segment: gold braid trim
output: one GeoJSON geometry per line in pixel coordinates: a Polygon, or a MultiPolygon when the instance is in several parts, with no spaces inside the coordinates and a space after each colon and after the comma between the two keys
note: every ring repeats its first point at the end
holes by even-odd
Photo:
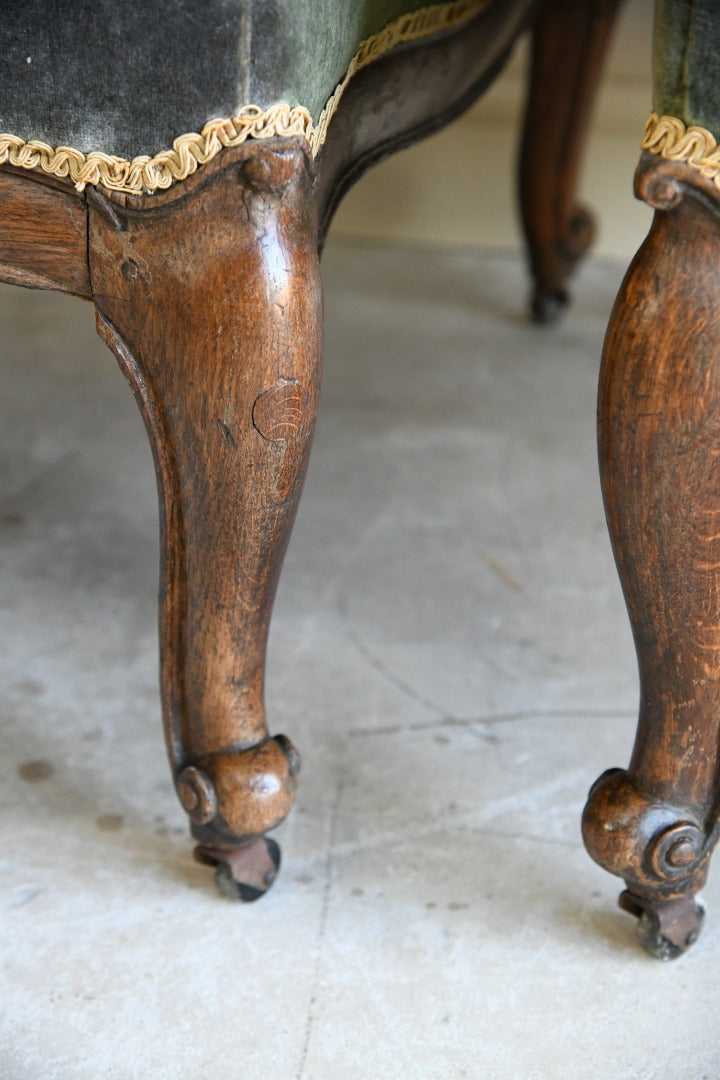
{"type": "Polygon", "coordinates": [[[314,155],[325,141],[328,127],[346,87],[355,74],[398,45],[408,43],[429,35],[453,28],[479,14],[492,0],[456,0],[452,3],[431,5],[406,14],[388,25],[378,33],[369,37],[360,43],[343,78],[326,104],[320,116],[311,140],[314,155]]]}
{"type": "Polygon", "coordinates": [[[43,142],[35,140],[26,142],[14,135],[0,134],[0,164],[6,163],[28,169],[38,168],[57,177],[70,178],[80,192],[87,185],[102,185],[111,190],[139,194],[169,187],[176,181],[185,179],[225,148],[237,146],[250,138],[301,135],[309,139],[313,124],[309,113],[304,107],[278,104],[265,111],[256,106],[245,106],[236,117],[209,121],[200,134],[192,133],[183,135],[174,140],[172,149],[163,151],[153,157],[139,155],[131,161],[96,151],[85,154],[75,149],[61,146],[55,149],[43,142]]]}
{"type": "Polygon", "coordinates": [[[210,120],[199,133],[187,133],[175,139],[171,148],[152,157],[144,155],[128,160],[96,151],[85,154],[78,150],[62,146],[54,148],[39,140],[25,141],[13,134],[0,134],[0,162],[28,169],[38,169],[55,176],[72,180],[78,190],[83,191],[86,185],[101,185],[111,190],[133,194],[151,193],[185,179],[226,148],[237,146],[249,139],[262,139],[280,136],[303,136],[309,143],[314,157],[325,141],[329,125],[347,86],[354,75],[396,46],[458,26],[482,11],[492,0],[455,0],[451,3],[434,4],[404,15],[360,43],[343,78],[327,102],[316,127],[308,110],[304,106],[281,103],[264,110],[254,105],[244,106],[235,117],[210,120]]]}
{"type": "Polygon", "coordinates": [[[671,116],[659,116],[653,111],[647,121],[641,147],[669,160],[683,162],[694,168],[720,188],[720,148],[715,138],[708,129],[698,126],[687,127],[681,120],[671,116]]]}

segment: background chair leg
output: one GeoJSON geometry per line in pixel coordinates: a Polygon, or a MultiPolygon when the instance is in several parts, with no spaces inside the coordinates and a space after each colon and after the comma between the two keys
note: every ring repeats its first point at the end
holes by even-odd
{"type": "Polygon", "coordinates": [[[579,174],[594,99],[620,0],[541,0],[532,30],[532,51],[519,166],[519,194],[521,214],[533,282],[532,313],[538,323],[555,320],[568,302],[567,283],[575,267],[592,242],[595,230],[592,214],[576,201],[579,174]]]}
{"type": "Polygon", "coordinates": [[[293,801],[300,758],[287,738],[268,736],[264,703],[265,650],[272,604],[305,473],[315,418],[321,351],[322,304],[309,166],[303,143],[290,139],[246,146],[222,167],[166,196],[142,198],[130,206],[93,197],[90,214],[91,278],[100,334],[113,349],[139,400],[155,455],[161,504],[161,674],[166,740],[179,797],[190,818],[200,860],[217,865],[220,887],[241,899],[254,899],[270,885],[279,864],[279,849],[263,835],[286,817],[293,801]]]}
{"type": "Polygon", "coordinates": [[[627,887],[620,906],[640,917],[642,943],[661,959],[676,957],[698,938],[704,912],[695,898],[704,883],[718,828],[720,720],[720,320],[720,230],[719,199],[697,191],[690,168],[681,183],[682,168],[654,160],[639,171],[639,193],[656,207],[654,223],[623,284],[609,325],[601,374],[598,417],[601,471],[608,525],[635,638],[640,672],[640,716],[634,752],[628,770],[610,770],[593,787],[584,815],[584,836],[589,852],[602,866],[625,879],[627,887]]]}

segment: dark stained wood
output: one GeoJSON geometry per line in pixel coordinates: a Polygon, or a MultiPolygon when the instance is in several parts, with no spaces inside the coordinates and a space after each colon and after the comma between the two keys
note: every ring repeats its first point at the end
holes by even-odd
{"type": "MultiPolygon", "coordinates": [[[[494,4],[465,27],[394,52],[356,76],[345,94],[315,168],[301,139],[258,140],[224,152],[185,182],[155,196],[80,195],[67,183],[9,167],[0,170],[0,279],[92,297],[101,334],[116,354],[142,410],[155,457],[161,508],[161,677],[165,733],[178,795],[191,820],[199,860],[216,866],[222,890],[247,901],[264,893],[278,871],[280,851],[264,834],[286,816],[293,801],[300,758],[287,738],[268,735],[264,701],[265,650],[273,598],[302,487],[315,419],[321,355],[322,301],[317,252],[340,197],[371,163],[439,126],[469,104],[499,69],[534,8],[531,0],[494,4]]],[[[717,584],[720,527],[710,520],[720,505],[715,446],[720,429],[716,333],[713,328],[718,257],[716,194],[683,167],[666,165],[647,174],[643,193],[660,208],[651,236],[633,266],[615,310],[606,348],[600,405],[601,459],[608,518],[638,646],[644,697],[635,752],[628,772],[614,770],[597,782],[583,819],[589,853],[628,884],[623,906],[650,920],[649,948],[682,951],[700,922],[692,896],[702,883],[717,833],[720,639],[717,584]]],[[[589,242],[589,217],[574,204],[578,169],[591,100],[618,0],[543,0],[538,9],[520,191],[536,292],[536,315],[546,317],[563,300],[568,273],[589,242]]]]}
{"type": "MultiPolygon", "coordinates": [[[[328,132],[328,139],[318,155],[318,207],[322,245],[334,213],[343,196],[371,165],[441,128],[470,106],[499,73],[520,33],[527,28],[536,0],[517,0],[513,3],[494,3],[468,23],[428,40],[401,47],[356,74],[344,93],[328,132]]],[[[477,146],[477,157],[489,176],[492,165],[477,146]]]]}
{"type": "Polygon", "coordinates": [[[519,199],[533,283],[532,311],[537,322],[552,321],[568,303],[567,283],[576,265],[593,241],[595,227],[591,213],[577,202],[578,179],[589,128],[592,106],[620,0],[541,0],[533,26],[531,58],[519,169],[519,199]]]}
{"type": "Polygon", "coordinates": [[[55,289],[90,298],[90,288],[87,258],[87,209],[85,201],[71,187],[52,182],[50,177],[45,177],[39,182],[25,170],[0,170],[0,281],[32,287],[55,289]]]}
{"type": "Polygon", "coordinates": [[[167,743],[181,801],[188,812],[195,837],[211,850],[232,848],[276,825],[290,811],[300,759],[287,739],[268,737],[264,701],[265,650],[272,603],[306,468],[315,418],[321,354],[322,306],[311,168],[303,141],[246,143],[231,165],[216,170],[209,181],[192,185],[171,203],[148,196],[142,208],[115,206],[113,216],[94,204],[90,211],[90,267],[99,331],[116,354],[140,404],[155,455],[162,515],[161,613],[161,678],[167,743]]]}
{"type": "Polygon", "coordinates": [[[702,887],[717,836],[720,728],[720,336],[718,324],[720,245],[720,198],[708,199],[707,186],[688,167],[668,166],[656,159],[646,163],[639,176],[639,191],[656,209],[654,223],[623,284],[610,323],[603,358],[598,411],[600,463],[608,524],[637,647],[641,689],[638,732],[629,770],[611,770],[594,788],[585,812],[584,831],[589,852],[602,866],[626,879],[632,904],[684,902],[702,887]]]}

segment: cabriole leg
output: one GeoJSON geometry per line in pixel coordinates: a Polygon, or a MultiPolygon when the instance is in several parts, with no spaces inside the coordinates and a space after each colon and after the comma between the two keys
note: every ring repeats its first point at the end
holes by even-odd
{"type": "Polygon", "coordinates": [[[161,678],[166,739],[178,795],[189,816],[199,859],[216,865],[222,890],[242,899],[254,899],[270,886],[279,862],[279,849],[263,835],[286,817],[293,800],[300,757],[285,736],[269,737],[264,708],[265,653],[272,602],[301,491],[313,431],[320,368],[322,315],[310,170],[304,142],[291,139],[245,145],[216,168],[164,196],[151,196],[122,205],[95,195],[91,202],[91,277],[100,333],[115,353],[139,400],[154,451],[161,504],[161,678]]]}
{"type": "Polygon", "coordinates": [[[620,905],[641,918],[642,943],[661,959],[676,957],[698,938],[703,911],[696,897],[703,885],[717,835],[720,731],[720,319],[720,223],[716,198],[704,182],[696,184],[692,169],[647,158],[639,171],[639,193],[657,209],[651,232],[625,279],[612,316],[605,345],[599,393],[599,443],[603,490],[610,534],[635,638],[640,674],[640,717],[630,768],[607,772],[592,789],[584,817],[584,837],[590,854],[606,869],[624,878],[627,886],[620,905]]]}
{"type": "Polygon", "coordinates": [[[532,312],[538,323],[554,320],[568,303],[567,283],[575,267],[592,242],[595,230],[592,214],[577,202],[578,179],[594,98],[620,0],[541,0],[532,29],[532,50],[519,170],[520,207],[533,282],[532,312]]]}

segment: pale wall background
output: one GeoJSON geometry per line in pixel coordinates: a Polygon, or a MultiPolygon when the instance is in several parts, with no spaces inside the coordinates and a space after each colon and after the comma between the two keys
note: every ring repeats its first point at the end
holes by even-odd
{"type": "MultiPolygon", "coordinates": [[[[333,232],[347,236],[375,237],[419,244],[455,244],[517,250],[521,242],[516,216],[514,166],[523,99],[526,43],[521,42],[499,80],[469,112],[440,133],[374,168],[346,197],[333,226],[333,232]]],[[[632,197],[632,182],[644,123],[651,107],[650,56],[653,0],[628,0],[619,16],[614,42],[597,104],[588,143],[582,195],[597,213],[599,232],[595,250],[598,255],[626,259],[633,255],[650,226],[650,211],[632,197]]]]}

